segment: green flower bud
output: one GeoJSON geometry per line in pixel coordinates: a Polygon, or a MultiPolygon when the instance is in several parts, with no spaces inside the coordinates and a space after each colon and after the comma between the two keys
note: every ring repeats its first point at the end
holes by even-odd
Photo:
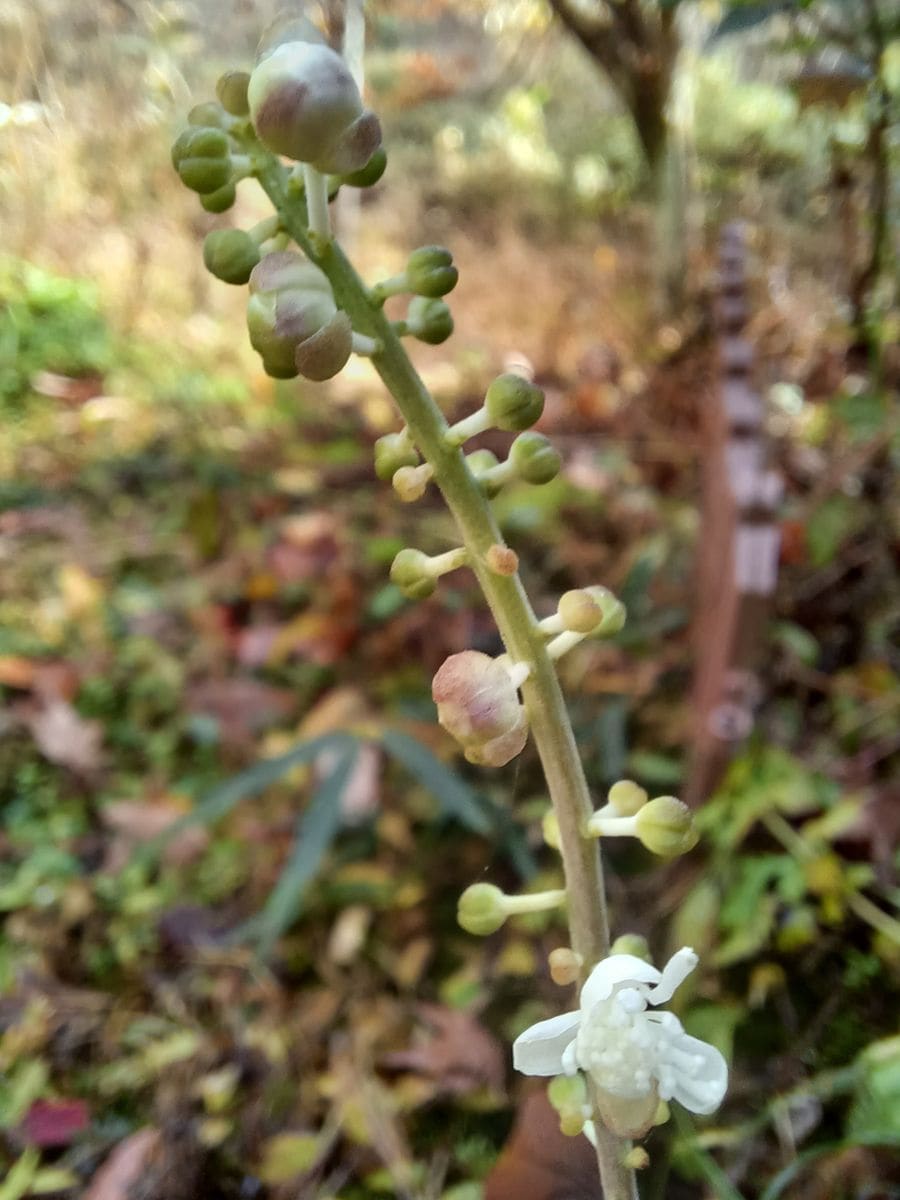
{"type": "Polygon", "coordinates": [[[431,298],[442,297],[454,288],[458,280],[458,270],[452,263],[452,255],[445,248],[437,246],[426,246],[413,251],[408,258],[405,274],[411,291],[420,296],[431,298]]]}
{"type": "Polygon", "coordinates": [[[485,397],[485,408],[493,426],[506,431],[519,432],[530,428],[542,415],[544,404],[544,394],[542,390],[520,375],[509,373],[497,377],[488,388],[485,397]]]}
{"type": "Polygon", "coordinates": [[[463,746],[467,754],[474,752],[480,761],[485,752],[492,761],[487,765],[503,765],[492,760],[511,750],[504,762],[515,756],[523,746],[522,730],[524,711],[509,672],[502,663],[483,653],[469,650],[449,656],[433,678],[432,695],[437,706],[439,723],[463,746]],[[492,743],[513,734],[508,743],[486,749],[492,743]]]}
{"type": "Polygon", "coordinates": [[[506,896],[499,887],[486,883],[476,883],[465,889],[458,901],[457,918],[458,924],[467,932],[476,936],[487,936],[499,930],[507,919],[506,896]]]}
{"type": "Polygon", "coordinates": [[[635,934],[625,934],[619,936],[610,947],[609,955],[624,954],[630,955],[652,964],[648,943],[645,937],[635,934]]]}
{"type": "Polygon", "coordinates": [[[502,480],[493,480],[490,473],[492,469],[498,466],[498,459],[492,452],[486,449],[480,449],[466,455],[465,461],[486,495],[491,498],[497,495],[502,487],[502,480]]]}
{"type": "Polygon", "coordinates": [[[347,315],[337,309],[328,279],[315,265],[291,252],[281,252],[265,256],[251,272],[247,319],[251,343],[261,356],[267,372],[279,378],[290,378],[299,373],[311,379],[320,380],[332,377],[345,365],[352,348],[352,329],[347,315]]]}
{"type": "Polygon", "coordinates": [[[451,336],[454,326],[452,315],[446,303],[439,299],[416,297],[410,303],[406,320],[409,332],[425,343],[435,345],[444,342],[451,336]]]}
{"type": "Polygon", "coordinates": [[[416,549],[407,548],[399,552],[394,559],[390,573],[391,580],[403,593],[408,598],[414,600],[424,599],[432,595],[436,588],[436,578],[430,573],[430,560],[428,556],[416,549]]]}
{"type": "Polygon", "coordinates": [[[211,127],[201,127],[187,129],[177,138],[172,148],[172,160],[185,186],[201,194],[213,193],[229,183],[232,171],[228,139],[222,131],[211,127]]]}
{"type": "Polygon", "coordinates": [[[254,240],[243,230],[215,230],[209,233],[204,241],[203,256],[206,268],[219,279],[230,284],[244,284],[248,282],[252,271],[260,260],[260,251],[254,240]]]}
{"type": "Polygon", "coordinates": [[[193,107],[189,112],[187,117],[188,123],[192,126],[224,128],[227,119],[223,108],[215,102],[204,102],[193,107]]]}
{"type": "Polygon", "coordinates": [[[636,835],[645,847],[653,853],[663,857],[674,857],[687,852],[696,845],[698,838],[691,812],[685,804],[674,797],[664,796],[650,801],[639,810],[634,817],[636,835]]]}
{"type": "Polygon", "coordinates": [[[374,447],[374,461],[376,477],[385,482],[390,482],[396,471],[404,467],[416,467],[419,462],[419,455],[410,441],[407,433],[405,431],[385,435],[377,440],[374,447]]]}
{"type": "Polygon", "coordinates": [[[608,803],[616,810],[617,814],[624,816],[633,816],[647,803],[649,798],[646,790],[630,780],[620,780],[612,786],[608,794],[608,803]]]}
{"type": "Polygon", "coordinates": [[[323,173],[344,174],[366,167],[381,141],[380,124],[374,114],[364,109],[358,88],[342,58],[327,46],[307,41],[288,41],[276,46],[255,68],[250,78],[248,96],[251,118],[261,141],[272,151],[311,165],[323,173]]]}
{"type": "Polygon", "coordinates": [[[567,1136],[576,1136],[581,1133],[585,1122],[585,1111],[588,1105],[587,1087],[584,1075],[580,1073],[572,1076],[560,1075],[550,1080],[546,1096],[560,1118],[560,1131],[567,1136]]]}
{"type": "Polygon", "coordinates": [[[249,113],[248,88],[250,77],[248,73],[240,70],[229,70],[220,77],[216,85],[216,94],[224,110],[234,116],[245,116],[249,113]]]}
{"type": "Polygon", "coordinates": [[[597,600],[585,589],[573,589],[563,594],[558,603],[557,611],[566,631],[585,634],[591,634],[603,620],[604,614],[597,600]]]}
{"type": "Polygon", "coordinates": [[[234,183],[229,183],[213,192],[200,195],[200,203],[204,210],[211,213],[219,214],[228,210],[234,205],[237,193],[234,183]]]}
{"type": "Polygon", "coordinates": [[[596,635],[607,636],[612,636],[620,631],[624,626],[627,616],[627,610],[624,604],[608,589],[600,585],[594,585],[585,590],[595,599],[603,614],[603,619],[599,627],[593,630],[596,635]]]}
{"type": "Polygon", "coordinates": [[[544,484],[552,480],[558,474],[561,467],[561,458],[548,439],[543,435],[529,430],[519,435],[512,444],[509,457],[515,468],[517,475],[522,479],[533,484],[544,484]]]}
{"type": "Polygon", "coordinates": [[[364,188],[371,187],[380,180],[386,170],[387,162],[387,156],[383,147],[379,146],[372,155],[366,165],[357,171],[353,171],[340,177],[341,182],[350,186],[358,188],[364,188]]]}

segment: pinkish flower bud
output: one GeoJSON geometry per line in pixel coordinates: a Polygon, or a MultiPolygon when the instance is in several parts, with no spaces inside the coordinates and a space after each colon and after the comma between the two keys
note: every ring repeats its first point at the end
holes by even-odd
{"type": "Polygon", "coordinates": [[[438,721],[463,746],[468,760],[486,765],[502,765],[521,751],[527,739],[527,719],[508,669],[500,662],[483,653],[469,650],[453,655],[445,661],[434,677],[432,695],[438,709],[438,721]]]}

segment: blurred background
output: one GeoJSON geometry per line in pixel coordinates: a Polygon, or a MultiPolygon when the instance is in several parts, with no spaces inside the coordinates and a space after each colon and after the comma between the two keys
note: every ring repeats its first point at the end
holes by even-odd
{"type": "MultiPolygon", "coordinates": [[[[406,544],[436,553],[455,544],[452,526],[435,496],[406,508],[373,476],[372,442],[397,425],[388,396],[363,360],[326,386],[267,379],[246,341],[243,294],[204,272],[201,241],[212,227],[247,227],[269,213],[261,190],[246,182],[232,211],[213,217],[181,186],[168,158],[171,141],[226,67],[248,68],[275,0],[5,0],[0,6],[0,912],[0,1200],[43,1195],[109,1200],[275,1197],[570,1200],[598,1194],[585,1139],[564,1139],[541,1086],[510,1075],[508,1042],[530,1022],[573,1005],[548,976],[547,953],[566,939],[556,916],[519,917],[485,940],[456,928],[456,897],[478,877],[514,890],[558,885],[559,865],[539,834],[547,802],[533,748],[500,772],[468,768],[435,722],[429,680],[448,653],[500,647],[471,579],[454,573],[430,600],[412,605],[387,580],[392,557],[406,544]]],[[[448,416],[469,412],[504,365],[527,365],[548,394],[541,427],[564,452],[564,475],[546,487],[505,491],[496,510],[541,616],[565,589],[603,581],[627,601],[630,622],[613,642],[579,647],[561,669],[596,802],[622,776],[698,804],[702,848],[668,867],[623,842],[608,851],[614,931],[647,934],[657,958],[691,943],[704,963],[681,1019],[730,1057],[733,1083],[722,1111],[698,1123],[680,1116],[651,1135],[641,1197],[830,1200],[900,1196],[900,653],[897,239],[900,16],[890,0],[730,3],[725,0],[369,0],[368,100],[382,118],[390,165],[378,186],[337,200],[341,238],[368,281],[396,274],[415,245],[446,243],[460,268],[451,341],[411,353],[448,416]]],[[[310,12],[339,38],[341,3],[310,12]]]]}

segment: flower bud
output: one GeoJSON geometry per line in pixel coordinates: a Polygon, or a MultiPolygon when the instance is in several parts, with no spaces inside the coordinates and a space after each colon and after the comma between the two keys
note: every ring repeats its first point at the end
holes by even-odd
{"type": "Polygon", "coordinates": [[[464,750],[464,758],[473,765],[489,767],[499,767],[505,765],[520,754],[526,745],[528,737],[528,723],[523,708],[518,725],[507,733],[487,742],[466,746],[464,750]]]}
{"type": "Polygon", "coordinates": [[[509,749],[507,761],[521,749],[527,736],[527,728],[523,731],[524,710],[519,701],[517,691],[506,667],[498,661],[483,653],[470,650],[455,654],[446,660],[433,678],[432,695],[438,709],[438,721],[466,750],[475,752],[481,762],[487,756],[490,765],[503,765],[494,760],[509,749]],[[491,743],[503,738],[510,739],[504,745],[491,747],[491,743]]]}
{"type": "Polygon", "coordinates": [[[178,136],[172,148],[172,161],[185,186],[201,194],[214,192],[229,182],[232,170],[227,136],[219,129],[208,127],[191,127],[178,136]]]}
{"type": "Polygon", "coordinates": [[[222,107],[216,103],[211,101],[201,103],[193,107],[189,112],[187,117],[188,123],[192,126],[224,128],[226,121],[226,115],[222,107]]]}
{"type": "Polygon", "coordinates": [[[415,467],[419,462],[419,456],[409,439],[407,433],[405,431],[385,435],[377,440],[374,447],[374,462],[376,477],[385,482],[390,482],[397,470],[406,467],[415,467]]]}
{"type": "Polygon", "coordinates": [[[383,147],[379,146],[372,155],[366,165],[358,170],[347,173],[340,177],[340,182],[356,188],[364,188],[371,187],[379,181],[385,172],[387,164],[387,156],[383,147]]]}
{"type": "Polygon", "coordinates": [[[603,620],[603,612],[595,598],[585,589],[573,589],[565,593],[560,597],[557,610],[565,630],[583,634],[591,634],[603,620]]]}
{"type": "Polygon", "coordinates": [[[619,954],[630,955],[652,964],[652,960],[647,939],[637,934],[624,934],[615,939],[609,950],[610,955],[619,954]]]}
{"type": "Polygon", "coordinates": [[[633,816],[647,803],[649,798],[646,790],[630,780],[620,780],[611,787],[608,794],[608,802],[619,815],[626,816],[633,816]]]}
{"type": "Polygon", "coordinates": [[[512,443],[509,456],[518,476],[522,479],[533,484],[544,484],[552,480],[559,472],[561,465],[561,457],[544,435],[531,431],[520,434],[512,443]]]}
{"type": "Polygon", "coordinates": [[[259,248],[253,239],[243,230],[213,230],[205,238],[203,248],[203,257],[206,268],[219,279],[230,284],[244,284],[248,282],[252,271],[260,260],[259,248]]]}
{"type": "Polygon", "coordinates": [[[627,616],[627,610],[624,604],[608,589],[600,585],[593,585],[586,590],[597,602],[603,614],[603,619],[599,627],[593,631],[595,635],[611,636],[619,632],[624,626],[627,616]]]}
{"type": "Polygon", "coordinates": [[[465,460],[467,465],[487,496],[491,498],[497,495],[503,486],[501,481],[493,481],[490,476],[490,471],[498,465],[497,456],[487,449],[479,449],[467,455],[465,460]]]}
{"type": "Polygon", "coordinates": [[[445,341],[451,336],[454,326],[452,315],[448,306],[442,300],[424,297],[416,297],[410,302],[406,320],[408,330],[418,339],[428,344],[435,345],[445,341]]]}
{"type": "Polygon", "coordinates": [[[507,919],[506,896],[499,887],[486,883],[476,883],[465,889],[458,901],[457,918],[458,924],[467,932],[476,936],[487,936],[499,930],[507,919]]]}
{"type": "Polygon", "coordinates": [[[240,70],[229,70],[220,77],[216,85],[216,94],[223,109],[228,113],[234,116],[245,116],[249,113],[248,88],[250,77],[248,73],[240,70]]]}
{"type": "Polygon", "coordinates": [[[529,429],[542,415],[544,404],[544,392],[522,376],[512,373],[499,375],[490,385],[485,396],[485,406],[492,425],[505,431],[518,432],[529,429]]]}
{"type": "Polygon", "coordinates": [[[237,194],[234,182],[230,182],[212,192],[199,195],[200,203],[205,211],[217,214],[227,211],[235,204],[237,194]]]}
{"type": "Polygon", "coordinates": [[[405,503],[412,503],[421,498],[424,494],[433,474],[433,469],[430,464],[426,463],[417,466],[403,466],[395,472],[391,481],[393,489],[401,501],[405,503]]]}
{"type": "Polygon", "coordinates": [[[567,986],[577,981],[583,964],[583,957],[568,947],[559,947],[551,952],[548,958],[548,963],[552,980],[559,986],[567,986]]]}
{"type": "Polygon", "coordinates": [[[416,549],[407,548],[399,552],[394,559],[390,572],[391,581],[400,589],[407,598],[414,600],[424,599],[432,595],[436,588],[436,579],[430,570],[430,560],[428,556],[416,549]]]}
{"type": "Polygon", "coordinates": [[[406,277],[411,291],[422,297],[435,298],[442,297],[454,288],[458,279],[458,270],[452,263],[452,254],[445,248],[437,246],[426,246],[413,251],[409,256],[406,267],[406,277]]]}
{"type": "Polygon", "coordinates": [[[587,1090],[584,1076],[578,1073],[573,1075],[558,1075],[551,1080],[547,1090],[547,1098],[559,1116],[561,1132],[566,1136],[576,1136],[581,1133],[585,1123],[586,1114],[589,1110],[587,1090]]]}
{"type": "Polygon", "coordinates": [[[649,802],[634,815],[636,835],[645,847],[653,853],[666,858],[686,853],[696,845],[698,838],[691,812],[685,804],[674,797],[664,795],[649,802]]]}
{"type": "Polygon", "coordinates": [[[250,274],[250,294],[247,317],[251,343],[261,356],[266,371],[277,378],[290,378],[299,373],[318,381],[333,377],[345,365],[352,349],[352,327],[346,314],[337,309],[328,279],[315,265],[291,252],[281,252],[265,256],[250,274]]]}
{"type": "Polygon", "coordinates": [[[259,138],[271,151],[311,165],[323,173],[345,174],[366,167],[381,142],[381,131],[377,116],[364,109],[357,85],[341,56],[324,44],[306,41],[289,41],[279,44],[259,62],[250,77],[248,96],[251,117],[259,138]]]}

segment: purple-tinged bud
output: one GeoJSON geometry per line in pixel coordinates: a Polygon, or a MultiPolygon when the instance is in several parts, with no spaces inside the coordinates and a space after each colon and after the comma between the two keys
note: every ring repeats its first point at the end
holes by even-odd
{"type": "Polygon", "coordinates": [[[372,155],[366,165],[359,170],[353,171],[340,177],[340,182],[356,188],[365,188],[373,186],[382,178],[387,166],[387,156],[383,146],[379,146],[372,155]]]}
{"type": "Polygon", "coordinates": [[[250,294],[247,317],[251,343],[261,356],[266,372],[278,378],[291,378],[299,373],[313,380],[324,380],[338,373],[346,363],[352,348],[352,327],[346,314],[337,309],[328,279],[315,265],[291,252],[282,252],[265,256],[250,274],[250,294]]]}
{"type": "Polygon", "coordinates": [[[488,765],[502,765],[521,751],[527,739],[527,721],[514,684],[506,667],[500,662],[483,653],[469,650],[453,655],[444,662],[433,679],[432,696],[437,706],[439,723],[463,746],[468,760],[488,765]]]}
{"type": "Polygon", "coordinates": [[[358,87],[342,58],[327,46],[307,41],[290,41],[279,44],[258,63],[250,78],[248,98],[252,120],[261,141],[272,151],[311,165],[323,173],[344,174],[365,168],[381,142],[381,130],[377,117],[363,107],[358,87]]]}

